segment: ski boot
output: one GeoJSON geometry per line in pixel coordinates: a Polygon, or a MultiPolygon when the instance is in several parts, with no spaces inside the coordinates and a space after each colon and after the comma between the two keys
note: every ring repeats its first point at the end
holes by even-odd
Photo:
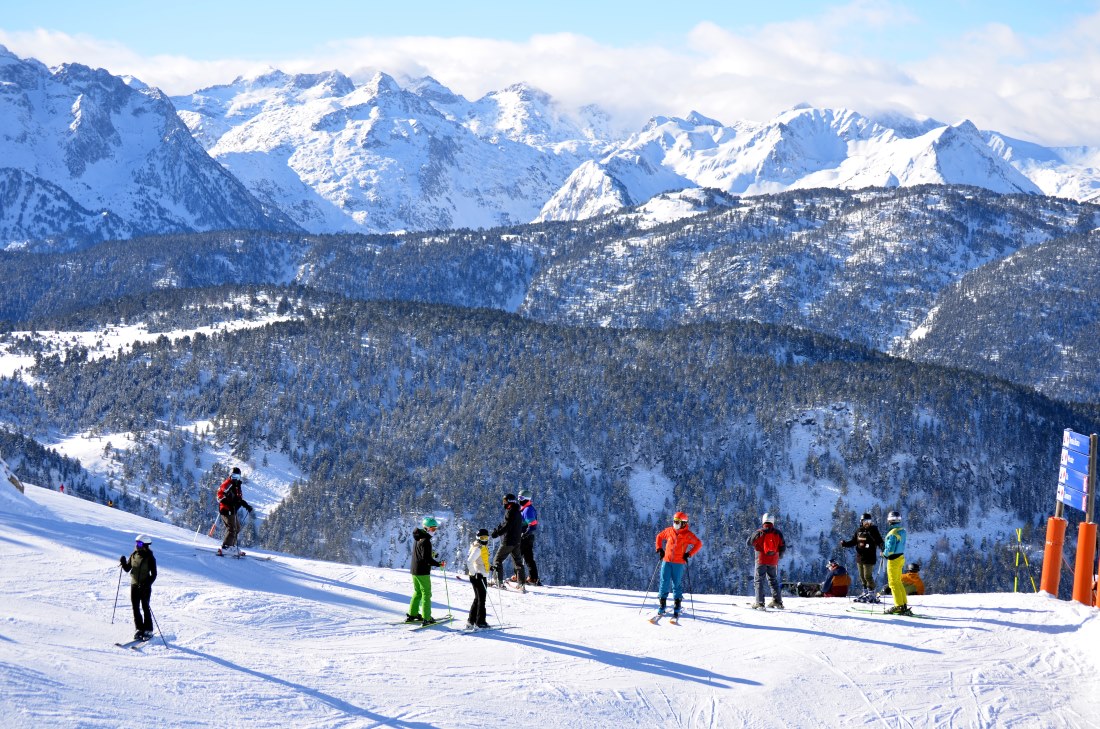
{"type": "Polygon", "coordinates": [[[406,623],[410,623],[421,622],[423,619],[418,615],[407,614],[405,620],[406,623]]]}
{"type": "Polygon", "coordinates": [[[431,625],[437,622],[439,622],[435,619],[430,617],[426,618],[423,618],[421,622],[422,622],[423,625],[431,625]]]}
{"type": "Polygon", "coordinates": [[[761,610],[765,610],[765,605],[761,602],[757,602],[752,604],[752,609],[761,610]]]}
{"type": "Polygon", "coordinates": [[[140,630],[139,630],[135,632],[134,636],[134,640],[145,640],[145,635],[144,631],[140,630]]]}
{"type": "Polygon", "coordinates": [[[768,604],[768,608],[779,609],[784,609],[784,606],[782,600],[778,598],[773,598],[768,604]]]}
{"type": "Polygon", "coordinates": [[[662,616],[666,615],[666,598],[661,597],[663,598],[659,598],[659,607],[657,613],[658,616],[662,616]]]}

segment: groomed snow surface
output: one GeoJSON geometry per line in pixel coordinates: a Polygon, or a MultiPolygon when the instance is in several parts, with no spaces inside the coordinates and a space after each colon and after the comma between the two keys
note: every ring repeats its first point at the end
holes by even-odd
{"type": "MultiPolygon", "coordinates": [[[[4,727],[477,727],[920,727],[1100,727],[1100,692],[1096,691],[1100,634],[1097,610],[1035,594],[982,594],[927,596],[912,601],[935,621],[850,613],[848,600],[786,598],[787,612],[752,612],[746,596],[694,595],[682,625],[651,625],[639,610],[650,573],[638,573],[638,592],[564,587],[534,588],[527,594],[493,592],[493,621],[512,627],[466,635],[458,631],[471,596],[469,585],[453,578],[433,577],[436,615],[446,614],[448,599],[460,622],[413,632],[399,624],[409,603],[410,579],[406,572],[304,560],[276,554],[270,561],[225,559],[195,548],[193,533],[30,485],[25,496],[0,483],[0,580],[3,608],[0,630],[0,716],[4,727]],[[119,555],[130,553],[136,533],[152,535],[160,573],[153,590],[152,608],[163,635],[136,652],[116,647],[133,634],[126,575],[115,607],[119,555]]],[[[196,540],[209,549],[214,542],[201,534],[196,540]]]]}

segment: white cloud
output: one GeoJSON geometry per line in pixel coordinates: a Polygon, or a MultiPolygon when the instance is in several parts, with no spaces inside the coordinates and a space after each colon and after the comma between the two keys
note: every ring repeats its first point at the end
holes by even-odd
{"type": "MultiPolygon", "coordinates": [[[[819,106],[841,106],[865,112],[892,109],[953,122],[967,117],[981,127],[1049,144],[1100,144],[1100,50],[1100,13],[1075,19],[1073,26],[1049,37],[1025,36],[1001,24],[990,24],[948,42],[927,47],[903,61],[889,60],[878,50],[895,38],[910,38],[923,29],[919,20],[894,3],[861,0],[826,10],[816,17],[733,32],[706,21],[695,27],[677,48],[649,46],[614,47],[571,33],[532,36],[525,43],[468,37],[353,38],[323,45],[307,58],[270,58],[266,64],[292,73],[338,69],[362,82],[379,69],[400,78],[428,75],[472,99],[521,80],[544,89],[569,107],[598,102],[634,129],[654,114],[684,114],[693,109],[728,123],[738,119],[763,120],[802,101],[819,106]]],[[[179,56],[143,57],[118,44],[56,32],[13,33],[0,31],[0,41],[14,52],[52,65],[74,61],[137,77],[176,95],[256,72],[257,62],[230,58],[207,62],[179,56]]]]}

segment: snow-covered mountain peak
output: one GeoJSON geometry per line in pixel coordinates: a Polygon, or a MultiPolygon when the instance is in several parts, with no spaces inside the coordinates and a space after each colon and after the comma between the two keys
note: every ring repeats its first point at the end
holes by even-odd
{"type": "Polygon", "coordinates": [[[694,127],[704,126],[715,127],[721,127],[725,125],[715,119],[704,115],[694,110],[693,110],[683,119],[686,123],[694,127]]]}

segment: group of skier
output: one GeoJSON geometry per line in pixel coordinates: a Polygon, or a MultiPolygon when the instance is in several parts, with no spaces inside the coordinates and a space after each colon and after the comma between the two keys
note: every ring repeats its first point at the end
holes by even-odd
{"type": "MultiPolygon", "coordinates": [[[[467,630],[487,629],[486,600],[491,577],[499,585],[514,581],[518,590],[525,593],[527,584],[541,585],[533,550],[539,521],[529,490],[521,490],[518,497],[510,493],[502,497],[503,519],[491,532],[484,527],[478,530],[466,556],[466,570],[475,594],[465,624],[467,630]],[[502,539],[491,563],[489,552],[490,537],[502,539]],[[504,575],[504,561],[511,557],[515,575],[508,580],[504,575]]],[[[884,539],[870,513],[864,513],[852,538],[840,541],[840,548],[855,548],[859,579],[864,591],[856,601],[877,602],[874,570],[879,554],[886,560],[888,588],[895,604],[887,613],[911,614],[906,595],[925,593],[917,564],[909,564],[903,571],[906,534],[899,511],[890,511],[886,519],[890,527],[884,539]]],[[[690,528],[687,513],[677,510],[670,526],[656,534],[655,546],[660,572],[657,619],[668,614],[667,597],[673,596],[672,620],[680,619],[688,563],[702,548],[702,541],[690,528]]],[[[777,567],[788,546],[771,513],[764,513],[759,527],[747,540],[755,555],[753,609],[784,608],[777,567]],[[765,581],[770,589],[772,600],[765,606],[764,597],[765,581]]],[[[405,622],[429,625],[438,622],[431,614],[431,568],[447,566],[432,549],[432,537],[440,527],[437,518],[427,515],[413,532],[411,568],[413,591],[405,622]]],[[[120,568],[131,575],[131,599],[136,630],[135,641],[152,638],[151,587],[158,574],[149,536],[137,535],[132,555],[120,557],[120,568]]],[[[219,515],[226,532],[218,555],[242,555],[237,546],[239,508],[254,510],[243,498],[240,468],[235,467],[217,490],[219,515]]],[[[829,558],[825,582],[784,584],[800,596],[844,597],[848,592],[851,578],[836,558],[829,558]]]]}
{"type": "MultiPolygon", "coordinates": [[[[541,585],[534,555],[535,536],[538,528],[537,511],[533,505],[530,491],[520,490],[519,496],[509,493],[502,498],[504,513],[503,519],[491,533],[485,528],[479,529],[469,548],[466,560],[467,573],[474,591],[474,598],[467,617],[466,630],[489,629],[486,616],[486,603],[490,576],[499,585],[514,580],[519,591],[525,593],[527,584],[541,585]],[[491,564],[488,547],[490,538],[500,537],[501,541],[491,564]],[[504,561],[510,557],[514,568],[514,577],[508,581],[504,576],[504,561]]],[[[410,571],[413,579],[413,596],[404,622],[431,625],[438,621],[431,614],[431,591],[430,572],[432,567],[446,567],[446,562],[439,560],[438,555],[432,551],[431,538],[440,527],[436,517],[426,516],[413,534],[414,547],[410,571]]]]}

